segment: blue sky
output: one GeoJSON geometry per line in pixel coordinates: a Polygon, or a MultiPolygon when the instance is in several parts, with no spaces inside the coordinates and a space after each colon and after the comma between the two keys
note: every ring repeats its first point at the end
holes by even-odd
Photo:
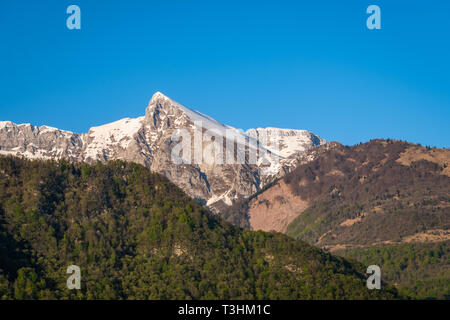
{"type": "Polygon", "coordinates": [[[310,130],[326,139],[351,144],[367,141],[372,138],[395,138],[432,146],[449,147],[450,91],[450,1],[365,1],[361,0],[275,1],[194,1],[182,0],[138,1],[75,0],[33,1],[0,1],[0,120],[10,120],[19,123],[45,124],[77,132],[85,132],[91,127],[123,118],[143,115],[148,102],[154,92],[160,91],[181,103],[235,127],[244,129],[269,126],[310,130]],[[382,30],[367,30],[365,9],[373,3],[381,7],[382,30]],[[81,9],[82,30],[67,30],[66,25],[66,7],[76,3],[81,9]]]}

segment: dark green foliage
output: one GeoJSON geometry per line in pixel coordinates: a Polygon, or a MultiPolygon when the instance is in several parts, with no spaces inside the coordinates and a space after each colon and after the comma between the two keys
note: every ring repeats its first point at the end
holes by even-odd
{"type": "Polygon", "coordinates": [[[382,278],[390,283],[395,284],[404,295],[419,299],[450,299],[450,241],[436,243],[417,243],[380,246],[360,249],[343,250],[337,251],[334,253],[350,258],[355,259],[367,265],[376,264],[380,266],[382,271],[382,278]]]}
{"type": "Polygon", "coordinates": [[[365,285],[364,266],[329,254],[300,241],[278,234],[242,230],[216,218],[162,176],[151,172],[139,165],[117,161],[91,166],[60,161],[34,161],[8,157],[0,159],[0,298],[7,299],[309,299],[339,299],[396,298],[396,291],[385,284],[382,291],[368,290],[365,285]],[[81,266],[82,290],[66,289],[67,267],[72,264],[81,266]]]}

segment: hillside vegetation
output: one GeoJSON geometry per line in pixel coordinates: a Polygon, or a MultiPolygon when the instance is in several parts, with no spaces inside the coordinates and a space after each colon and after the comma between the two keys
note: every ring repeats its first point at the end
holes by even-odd
{"type": "Polygon", "coordinates": [[[241,226],[269,231],[275,227],[293,237],[319,247],[353,257],[366,264],[371,260],[371,264],[383,264],[384,259],[375,259],[375,252],[390,252],[388,279],[399,285],[413,286],[405,290],[416,298],[447,297],[450,277],[448,264],[449,254],[448,245],[443,245],[439,252],[441,258],[431,260],[432,268],[436,273],[431,279],[429,272],[422,268],[422,260],[427,258],[419,244],[440,244],[450,240],[450,150],[424,147],[401,141],[387,140],[373,140],[367,143],[351,146],[344,146],[338,143],[332,143],[320,147],[314,160],[299,166],[264,190],[243,201],[237,203],[224,214],[228,220],[241,226]],[[415,268],[407,267],[408,273],[399,267],[399,261],[404,261],[403,248],[408,248],[407,252],[416,252],[415,268]],[[401,272],[402,276],[395,275],[401,272]]]}
{"type": "Polygon", "coordinates": [[[333,253],[357,260],[368,265],[373,264],[377,264],[381,267],[383,279],[391,283],[395,284],[403,295],[418,299],[450,299],[450,254],[450,240],[436,243],[408,243],[392,245],[377,246],[359,249],[341,250],[336,251],[333,253]]]}
{"type": "Polygon", "coordinates": [[[396,285],[403,294],[420,299],[450,299],[450,252],[448,244],[450,240],[450,179],[449,175],[450,151],[444,149],[426,148],[402,142],[376,140],[369,143],[353,147],[340,147],[327,153],[308,166],[301,166],[285,178],[294,194],[314,200],[312,205],[297,217],[287,228],[287,234],[361,262],[380,265],[386,280],[396,285]]]}
{"type": "Polygon", "coordinates": [[[162,176],[136,164],[114,161],[93,166],[63,161],[33,161],[9,157],[0,157],[0,298],[7,299],[380,299],[397,298],[396,290],[383,283],[382,290],[367,290],[365,265],[348,261],[281,234],[242,230],[216,218],[162,176]],[[67,267],[74,264],[81,268],[81,290],[66,289],[67,267]]]}
{"type": "MultiPolygon", "coordinates": [[[[409,148],[416,148],[405,142],[376,140],[365,144],[352,147],[339,146],[307,165],[300,166],[284,178],[294,194],[302,198],[313,199],[312,205],[300,215],[288,226],[287,234],[324,247],[335,248],[407,241],[416,238],[424,238],[432,231],[436,239],[443,240],[449,238],[450,220],[450,179],[446,171],[447,163],[440,165],[420,157],[406,165],[400,161],[409,148]]],[[[428,149],[422,148],[425,153],[445,153],[450,162],[450,151],[437,149],[428,149]]]]}

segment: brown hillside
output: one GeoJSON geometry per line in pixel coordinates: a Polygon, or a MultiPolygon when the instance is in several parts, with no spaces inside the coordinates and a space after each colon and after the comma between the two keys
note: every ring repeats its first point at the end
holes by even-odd
{"type": "Polygon", "coordinates": [[[372,140],[370,142],[350,147],[335,143],[312,162],[301,165],[265,190],[245,201],[234,206],[233,211],[242,225],[255,229],[280,231],[323,247],[362,246],[378,243],[392,243],[412,241],[427,241],[433,237],[422,235],[428,232],[440,232],[440,239],[447,238],[450,224],[450,178],[448,174],[448,164],[450,160],[450,149],[427,148],[401,141],[385,140],[372,140]]]}

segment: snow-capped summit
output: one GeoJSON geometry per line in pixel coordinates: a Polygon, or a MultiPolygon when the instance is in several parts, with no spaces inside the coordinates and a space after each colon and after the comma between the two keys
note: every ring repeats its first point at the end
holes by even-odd
{"type": "Polygon", "coordinates": [[[144,117],[137,118],[126,118],[104,125],[90,128],[89,132],[83,136],[83,141],[85,146],[83,149],[84,159],[101,160],[103,156],[105,161],[111,158],[117,158],[119,157],[114,157],[113,152],[116,146],[122,149],[126,150],[134,138],[134,136],[139,130],[141,128],[144,117]]]}
{"type": "Polygon", "coordinates": [[[146,113],[152,113],[155,111],[154,107],[159,103],[161,106],[161,101],[167,101],[170,106],[167,110],[169,111],[168,114],[169,115],[171,109],[175,108],[182,111],[187,118],[193,123],[201,123],[203,129],[209,130],[210,129],[215,129],[219,131],[225,131],[226,129],[230,129],[236,133],[234,134],[240,134],[244,136],[244,134],[239,130],[230,126],[223,124],[215,119],[196,110],[191,109],[186,107],[158,91],[153,95],[147,108],[146,113]]]}
{"type": "Polygon", "coordinates": [[[318,146],[325,143],[325,140],[318,136],[306,130],[286,129],[269,127],[263,128],[250,129],[245,132],[246,134],[259,140],[259,137],[264,136],[271,137],[275,137],[276,145],[267,144],[266,147],[270,150],[286,158],[292,155],[303,152],[312,146],[318,146]]]}
{"type": "Polygon", "coordinates": [[[136,118],[127,118],[92,128],[86,133],[79,134],[46,126],[37,127],[30,124],[17,125],[9,121],[0,121],[0,155],[14,155],[32,158],[53,159],[65,158],[74,161],[81,161],[91,163],[118,159],[143,164],[152,170],[163,174],[180,187],[189,195],[206,203],[213,208],[231,204],[237,199],[249,196],[277,177],[288,171],[293,162],[291,158],[299,155],[307,149],[324,143],[323,139],[305,130],[266,128],[251,129],[245,132],[224,124],[206,115],[182,105],[160,92],[155,92],[148,105],[144,116],[136,118]],[[202,156],[205,147],[211,146],[211,142],[222,141],[225,148],[231,140],[237,151],[241,146],[245,152],[242,161],[230,164],[185,161],[180,164],[173,162],[172,152],[175,145],[174,134],[182,130],[193,136],[199,131],[204,138],[208,133],[214,136],[214,140],[201,140],[202,156]],[[248,150],[256,151],[260,157],[255,164],[249,160],[248,150]]]}

